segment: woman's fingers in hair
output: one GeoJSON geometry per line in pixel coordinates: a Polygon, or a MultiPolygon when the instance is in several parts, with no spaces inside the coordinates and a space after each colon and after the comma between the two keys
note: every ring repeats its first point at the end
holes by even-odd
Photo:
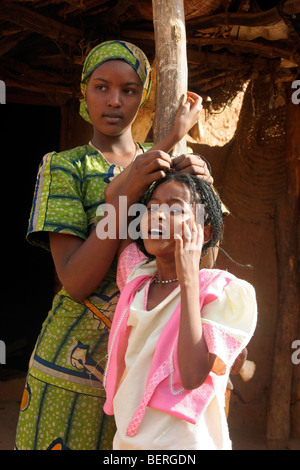
{"type": "Polygon", "coordinates": [[[214,181],[207,164],[199,155],[191,154],[183,154],[179,156],[172,159],[172,166],[175,170],[191,174],[196,175],[201,179],[212,185],[213,181],[214,181]]]}
{"type": "Polygon", "coordinates": [[[143,154],[138,155],[133,163],[131,171],[132,176],[134,185],[141,185],[145,191],[148,186],[157,180],[161,179],[170,171],[171,165],[171,157],[167,153],[157,150],[152,152],[150,151],[143,154]]]}
{"type": "Polygon", "coordinates": [[[156,150],[152,152],[150,151],[143,154],[137,155],[135,163],[137,171],[141,171],[143,173],[151,173],[160,170],[167,172],[171,169],[171,158],[166,152],[156,150]]]}

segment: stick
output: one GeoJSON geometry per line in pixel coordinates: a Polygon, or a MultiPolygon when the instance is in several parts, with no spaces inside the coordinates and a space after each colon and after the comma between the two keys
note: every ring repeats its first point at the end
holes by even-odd
{"type": "MultiPolygon", "coordinates": [[[[153,16],[157,73],[156,96],[156,109],[153,126],[154,143],[160,141],[168,132],[172,126],[176,112],[186,99],[187,85],[187,64],[186,41],[185,22],[183,0],[152,0],[153,10],[153,16]]],[[[186,145],[185,138],[176,145],[171,153],[175,156],[186,152],[186,145]]]]}

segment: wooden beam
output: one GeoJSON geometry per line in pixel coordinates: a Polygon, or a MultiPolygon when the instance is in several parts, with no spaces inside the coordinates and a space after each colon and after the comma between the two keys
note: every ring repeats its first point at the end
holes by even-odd
{"type": "MultiPolygon", "coordinates": [[[[186,43],[185,24],[183,0],[152,0],[153,12],[153,20],[155,37],[156,69],[157,84],[156,89],[156,109],[153,127],[154,137],[154,142],[160,141],[168,132],[172,126],[176,112],[186,98],[187,86],[187,72],[186,43]]],[[[184,138],[173,150],[173,155],[186,153],[186,144],[184,138]]]]}
{"type": "Polygon", "coordinates": [[[63,102],[67,99],[72,98],[79,98],[80,96],[79,83],[80,75],[78,75],[78,79],[76,84],[76,78],[73,74],[63,76],[63,75],[55,72],[34,68],[24,63],[15,60],[2,58],[0,65],[0,73],[1,77],[5,82],[7,89],[12,88],[16,88],[40,94],[56,96],[59,103],[63,102]]]}
{"type": "Polygon", "coordinates": [[[10,36],[3,37],[0,41],[0,56],[4,55],[12,49],[32,33],[28,32],[30,31],[22,31],[10,36]]]}
{"type": "Polygon", "coordinates": [[[77,45],[82,36],[79,30],[43,15],[30,8],[19,5],[7,4],[2,3],[0,6],[0,14],[1,20],[21,26],[24,30],[28,30],[39,34],[43,36],[46,36],[55,41],[60,41],[66,44],[73,45],[77,45]]]}
{"type": "Polygon", "coordinates": [[[75,2],[71,1],[67,1],[68,5],[65,6],[59,10],[58,15],[63,17],[69,14],[76,16],[80,15],[83,13],[86,15],[102,13],[102,12],[107,10],[109,7],[107,0],[88,0],[90,1],[84,0],[79,0],[75,2]]]}
{"type": "Polygon", "coordinates": [[[299,339],[299,313],[300,295],[299,290],[298,257],[300,190],[300,136],[299,132],[300,122],[300,105],[292,102],[291,95],[292,91],[290,82],[288,90],[286,127],[285,131],[286,151],[285,159],[286,175],[286,188],[278,203],[275,222],[278,275],[278,311],[276,325],[276,333],[273,360],[271,384],[269,399],[269,406],[267,418],[267,443],[270,449],[285,449],[290,435],[291,392],[293,368],[298,367],[292,364],[292,344],[294,340],[299,339]]]}
{"type": "MultiPolygon", "coordinates": [[[[234,13],[226,12],[198,18],[187,21],[186,26],[187,32],[208,28],[212,28],[227,25],[254,26],[264,26],[276,23],[283,19],[277,6],[273,8],[259,13],[234,13]]],[[[300,13],[300,5],[299,0],[285,0],[283,7],[284,14],[291,15],[300,13]]]]}
{"type": "MultiPolygon", "coordinates": [[[[215,70],[240,70],[244,68],[250,69],[254,71],[261,71],[267,68],[270,63],[270,60],[263,57],[251,56],[248,54],[233,54],[226,51],[214,52],[203,50],[200,47],[196,49],[189,47],[187,53],[188,63],[192,65],[201,65],[201,74],[206,71],[215,70]]],[[[197,66],[198,73],[199,75],[199,69],[197,66]]]]}
{"type": "Polygon", "coordinates": [[[239,51],[245,53],[249,53],[260,56],[266,57],[271,59],[278,58],[283,58],[295,63],[295,64],[300,65],[300,54],[297,48],[287,47],[285,49],[284,44],[273,41],[250,41],[221,38],[193,38],[195,37],[187,39],[189,44],[194,44],[198,46],[223,46],[237,53],[239,51]]]}

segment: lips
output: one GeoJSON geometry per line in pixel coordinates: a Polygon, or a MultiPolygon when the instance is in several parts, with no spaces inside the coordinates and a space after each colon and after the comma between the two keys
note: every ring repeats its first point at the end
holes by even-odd
{"type": "Polygon", "coordinates": [[[105,113],[104,115],[103,113],[103,118],[107,120],[108,122],[112,122],[112,123],[120,121],[122,119],[122,115],[119,113],[105,113]]]}
{"type": "Polygon", "coordinates": [[[165,231],[161,228],[153,228],[148,231],[148,235],[153,238],[159,238],[164,236],[165,231]]]}

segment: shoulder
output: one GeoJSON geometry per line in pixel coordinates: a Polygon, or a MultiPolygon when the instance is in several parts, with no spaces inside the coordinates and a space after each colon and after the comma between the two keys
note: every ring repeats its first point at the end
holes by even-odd
{"type": "MultiPolygon", "coordinates": [[[[257,306],[255,289],[248,281],[241,279],[226,271],[218,270],[212,270],[211,279],[203,293],[202,311],[201,313],[204,321],[211,321],[219,324],[226,328],[231,328],[246,332],[250,334],[254,331],[257,319],[257,306]]],[[[204,273],[208,279],[209,273],[204,273]]]]}
{"type": "Polygon", "coordinates": [[[88,145],[80,146],[75,148],[58,152],[50,152],[46,154],[43,158],[43,162],[50,161],[54,163],[59,162],[64,163],[68,163],[72,165],[76,165],[79,162],[83,161],[86,157],[91,157],[98,153],[88,145]]]}
{"type": "Polygon", "coordinates": [[[236,287],[236,289],[247,289],[251,294],[255,296],[255,292],[254,288],[248,281],[241,279],[237,277],[233,274],[227,271],[218,269],[201,269],[199,273],[199,278],[200,286],[205,289],[205,292],[222,291],[230,285],[236,287]]]}
{"type": "Polygon", "coordinates": [[[95,159],[102,160],[102,159],[98,152],[88,145],[84,145],[72,149],[59,152],[50,152],[45,155],[42,160],[39,171],[44,173],[51,172],[51,174],[69,175],[80,180],[84,177],[86,173],[90,173],[93,168],[95,159]]]}
{"type": "Polygon", "coordinates": [[[141,276],[151,276],[155,274],[157,270],[156,261],[154,260],[149,261],[148,257],[139,262],[133,269],[128,277],[127,283],[134,279],[141,276]]]}

